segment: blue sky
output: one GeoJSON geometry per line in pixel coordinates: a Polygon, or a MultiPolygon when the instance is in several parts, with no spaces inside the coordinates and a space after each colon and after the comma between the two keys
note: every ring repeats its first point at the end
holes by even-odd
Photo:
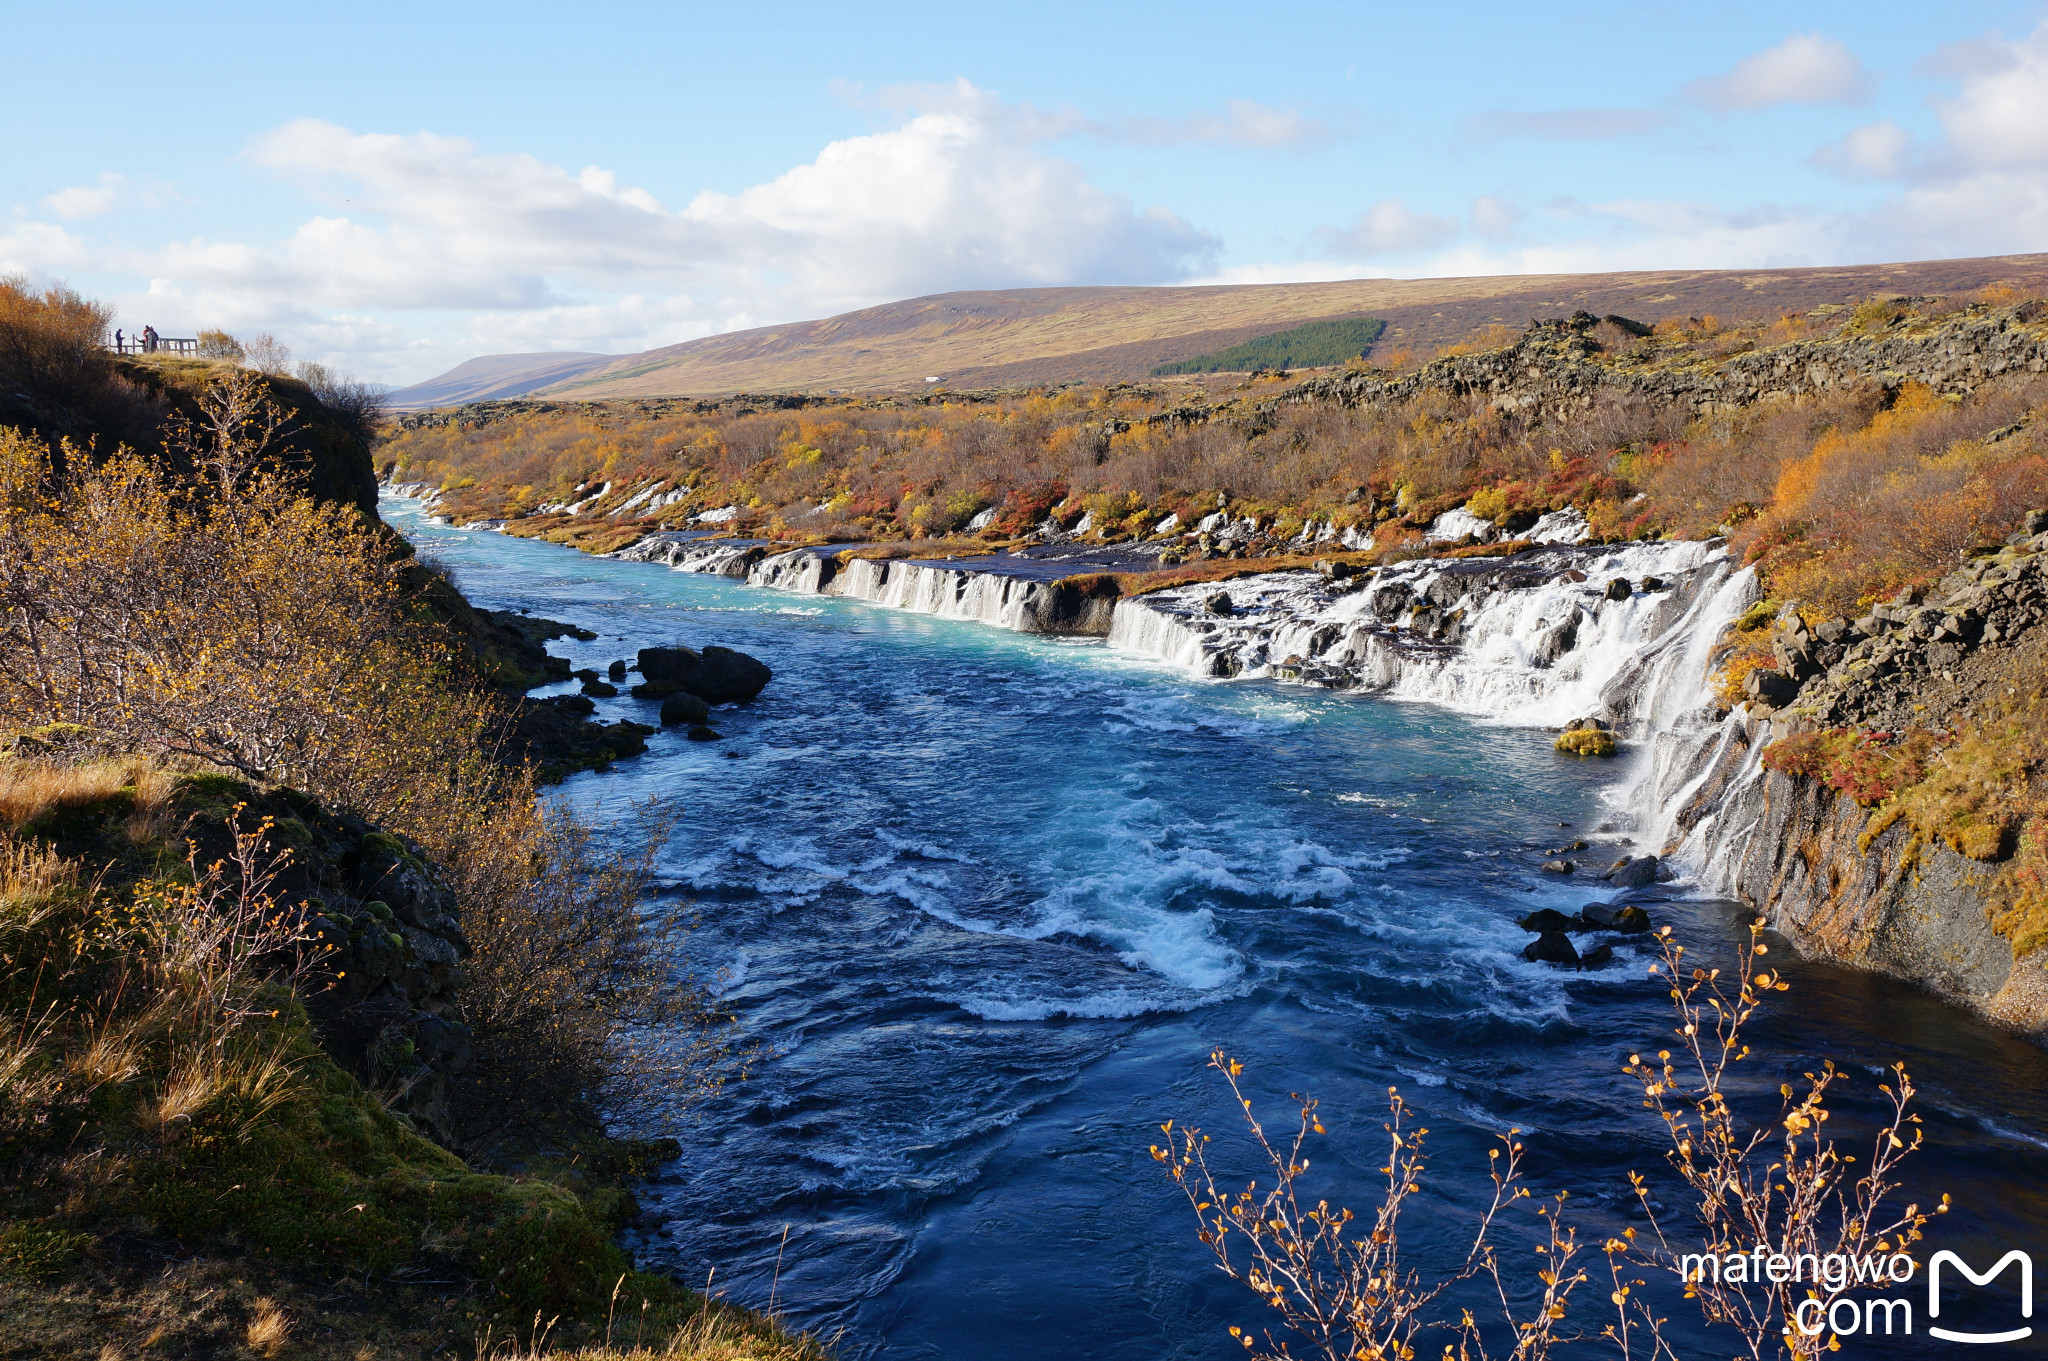
{"type": "Polygon", "coordinates": [[[272,332],[298,353],[380,381],[411,382],[477,353],[565,349],[619,352],[948,289],[1698,267],[1768,267],[2048,250],[2048,9],[2040,3],[1521,4],[582,5],[17,5],[9,17],[10,73],[0,92],[0,268],[116,300],[127,326],[272,332]]]}

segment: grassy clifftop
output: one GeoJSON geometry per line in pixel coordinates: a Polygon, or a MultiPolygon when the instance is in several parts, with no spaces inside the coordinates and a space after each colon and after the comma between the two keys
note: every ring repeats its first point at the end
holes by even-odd
{"type": "MultiPolygon", "coordinates": [[[[466,1348],[494,1323],[500,1336],[530,1330],[534,1313],[565,1319],[554,1334],[564,1345],[592,1337],[595,1318],[612,1305],[662,1339],[703,1312],[704,1302],[662,1278],[637,1273],[609,1238],[633,1207],[620,1184],[665,1150],[603,1141],[533,1159],[519,1176],[479,1171],[420,1131],[400,1094],[422,1058],[342,1042],[352,974],[391,954],[380,990],[421,989],[423,938],[379,903],[333,896],[377,856],[377,834],[296,794],[129,761],[78,765],[0,760],[0,1002],[7,1035],[0,1052],[0,1306],[10,1355],[229,1355],[276,1350],[264,1338],[288,1327],[302,1356],[423,1355],[443,1344],[466,1348]],[[331,899],[287,901],[286,886],[326,886],[331,899]]],[[[735,1311],[696,1324],[705,1336],[749,1335],[767,1355],[803,1355],[803,1345],[735,1311]]]]}

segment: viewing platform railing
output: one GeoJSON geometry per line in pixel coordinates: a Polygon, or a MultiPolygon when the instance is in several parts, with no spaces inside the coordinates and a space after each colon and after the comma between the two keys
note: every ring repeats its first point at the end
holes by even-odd
{"type": "Polygon", "coordinates": [[[159,337],[152,345],[142,340],[125,338],[106,347],[115,353],[127,355],[140,355],[150,353],[170,353],[196,356],[198,352],[198,338],[181,338],[159,337]]]}

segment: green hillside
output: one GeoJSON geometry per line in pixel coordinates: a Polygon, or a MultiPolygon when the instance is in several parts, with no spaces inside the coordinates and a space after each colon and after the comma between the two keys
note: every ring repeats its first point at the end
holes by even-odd
{"type": "Polygon", "coordinates": [[[1384,331],[1386,323],[1379,318],[1314,322],[1255,338],[1224,350],[1154,367],[1152,375],[1285,369],[1341,365],[1365,353],[1384,331]]]}

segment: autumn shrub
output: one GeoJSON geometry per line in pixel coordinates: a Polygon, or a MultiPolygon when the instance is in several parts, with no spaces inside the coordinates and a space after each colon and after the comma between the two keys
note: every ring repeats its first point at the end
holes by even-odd
{"type": "Polygon", "coordinates": [[[710,1097],[746,1071],[754,1052],[733,1042],[733,1020],[711,993],[715,979],[692,976],[686,944],[692,921],[686,911],[650,902],[656,855],[666,839],[666,822],[651,807],[603,835],[566,811],[513,799],[452,858],[452,875],[475,954],[465,965],[464,1015],[477,1042],[477,1060],[458,1078],[457,1118],[466,1147],[485,1151],[506,1138],[567,1137],[598,1127],[650,1130],[710,1097]]]}
{"type": "MultiPolygon", "coordinates": [[[[701,986],[657,986],[681,930],[642,912],[651,842],[621,851],[538,803],[532,775],[494,759],[507,717],[496,698],[471,682],[469,658],[407,591],[403,556],[385,532],[351,508],[311,499],[266,457],[275,427],[254,378],[228,378],[212,397],[216,437],[196,462],[206,481],[183,480],[131,452],[59,464],[40,441],[1,429],[0,436],[0,640],[0,727],[37,730],[56,720],[76,726],[76,750],[145,757],[230,771],[258,785],[287,785],[418,840],[452,883],[475,949],[462,999],[481,1038],[469,1109],[478,1146],[567,1119],[588,1130],[632,1116],[635,1095],[665,1088],[682,1103],[717,1085],[723,1032],[701,986]],[[661,1045],[626,1042],[666,1025],[661,1045]]],[[[23,816],[38,805],[90,801],[111,776],[74,766],[0,776],[0,810],[23,816]]]]}
{"type": "MultiPolygon", "coordinates": [[[[1610,389],[1566,407],[1519,407],[1447,379],[1399,401],[1350,402],[1320,389],[1249,390],[1206,418],[1189,414],[1184,390],[1119,386],[918,401],[810,400],[798,411],[643,403],[416,423],[384,446],[399,475],[464,489],[446,503],[454,514],[484,518],[567,498],[579,486],[684,485],[690,495],[649,518],[670,526],[711,505],[745,506],[747,532],[885,542],[955,533],[975,509],[998,508],[990,537],[1017,538],[1050,514],[1069,526],[1091,502],[1117,507],[1093,522],[1113,534],[1135,534],[1171,511],[1191,521],[1222,506],[1288,527],[1338,519],[1384,534],[1422,529],[1444,510],[1472,503],[1503,528],[1568,505],[1586,511],[1597,541],[1728,534],[1774,595],[1807,599],[1838,613],[1936,577],[1963,552],[2048,498],[2048,459],[2028,415],[2042,393],[2003,383],[1961,397],[1872,382],[1731,411],[1610,389]]],[[[1822,338],[1851,313],[1758,320],[1670,319],[1645,339],[1613,317],[1599,323],[1619,345],[1592,362],[1714,365],[1751,346],[1822,338]]],[[[1925,328],[1942,307],[1880,299],[1873,317],[1925,328]]],[[[1482,338],[1486,344],[1519,342],[1506,332],[1482,338]]]]}
{"type": "Polygon", "coordinates": [[[1924,765],[1931,740],[1924,731],[1900,736],[1851,728],[1833,728],[1796,734],[1773,743],[1763,754],[1765,768],[1812,779],[1849,796],[1866,809],[1891,798],[1901,787],[1918,782],[1925,773],[1924,765]]]}
{"type": "Polygon", "coordinates": [[[1232,1096],[1257,1175],[1249,1184],[1215,1170],[1226,1155],[1204,1130],[1167,1120],[1150,1152],[1188,1204],[1202,1251],[1257,1304],[1268,1327],[1230,1325],[1230,1339],[1257,1361],[1313,1356],[1329,1361],[1389,1361],[1433,1354],[1464,1361],[1537,1361],[1595,1344],[1617,1356],[1685,1356],[1671,1309],[1684,1306],[1740,1354],[1814,1360],[1842,1348],[1827,1326],[1792,1326],[1817,1301],[1820,1319],[1856,1285],[1849,1273],[1810,1280],[1719,1271],[1721,1259],[1860,1260],[1909,1248],[1948,1205],[1895,1204],[1903,1163],[1923,1145],[1913,1086],[1902,1064],[1880,1074],[1867,1154],[1829,1136],[1827,1125],[1847,1077],[1829,1061],[1780,1087],[1776,1118],[1755,1123],[1740,1066],[1751,1056],[1742,1037],[1769,996],[1790,986],[1761,963],[1769,948],[1757,919],[1732,965],[1696,966],[1665,927],[1651,971],[1673,1004],[1668,1046],[1629,1055],[1622,1072],[1661,1130],[1663,1179],[1633,1172],[1619,1194],[1638,1222],[1597,1241],[1580,1237],[1567,1192],[1538,1201],[1528,1183],[1529,1151],[1519,1128],[1499,1132],[1476,1207],[1457,1207],[1453,1256],[1425,1271],[1406,1246],[1433,1193],[1427,1134],[1396,1090],[1376,1146],[1377,1183],[1362,1210],[1330,1201],[1311,1188],[1316,1141],[1328,1136],[1317,1100],[1296,1095],[1290,1120],[1269,1131],[1242,1080],[1245,1066],[1219,1050],[1209,1058],[1232,1096]]]}

